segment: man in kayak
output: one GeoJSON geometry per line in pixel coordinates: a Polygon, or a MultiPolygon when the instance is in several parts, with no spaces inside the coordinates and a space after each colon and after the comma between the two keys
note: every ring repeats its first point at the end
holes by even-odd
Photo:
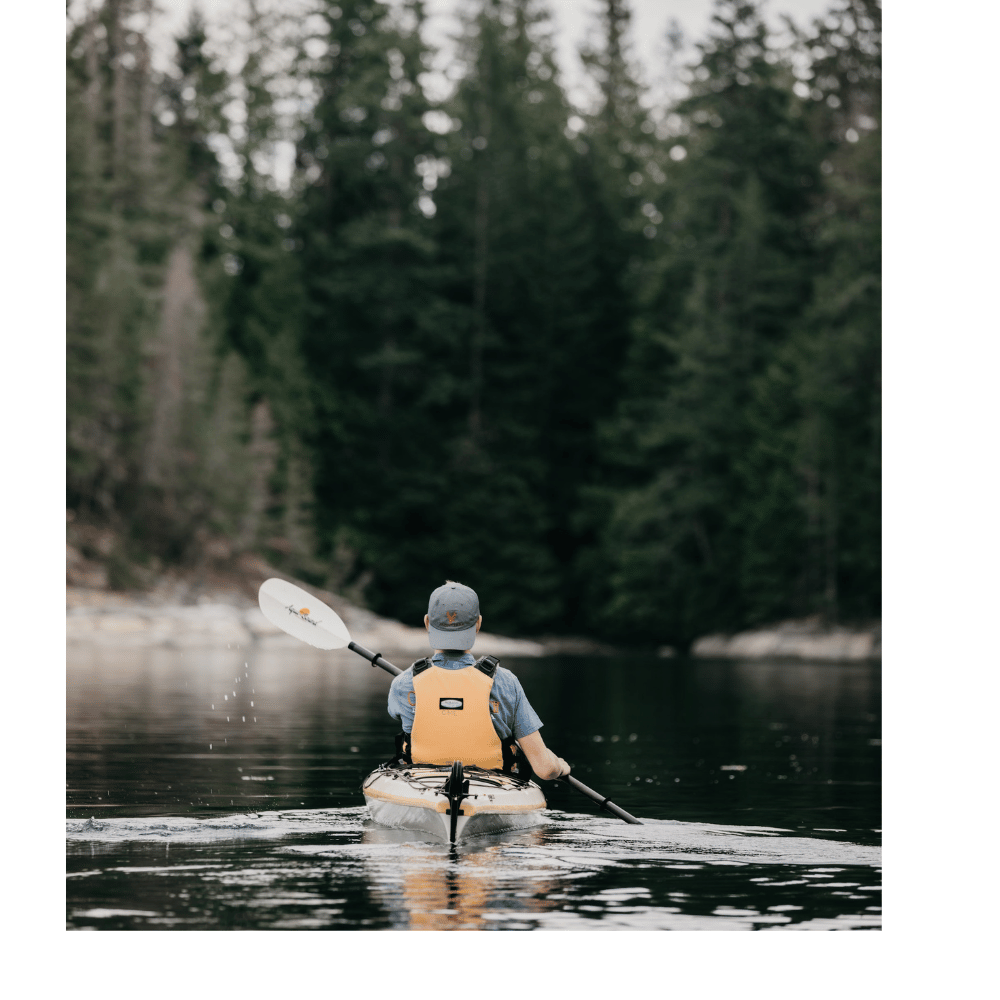
{"type": "Polygon", "coordinates": [[[477,594],[470,588],[450,580],[432,593],[425,621],[433,657],[418,661],[393,679],[388,698],[388,714],[400,721],[412,762],[446,764],[458,759],[467,765],[498,769],[511,762],[511,741],[516,741],[535,774],[542,779],[553,779],[570,772],[569,764],[546,747],[539,731],[542,723],[528,701],[517,678],[490,656],[477,661],[470,652],[482,623],[477,594]]]}

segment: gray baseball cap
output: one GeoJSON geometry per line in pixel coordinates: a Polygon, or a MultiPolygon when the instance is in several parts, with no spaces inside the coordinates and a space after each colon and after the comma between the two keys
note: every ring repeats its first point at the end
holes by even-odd
{"type": "Polygon", "coordinates": [[[448,581],[431,594],[428,607],[429,627],[429,641],[432,649],[461,650],[471,649],[475,642],[477,633],[476,626],[480,614],[478,597],[472,589],[459,583],[448,581]]]}

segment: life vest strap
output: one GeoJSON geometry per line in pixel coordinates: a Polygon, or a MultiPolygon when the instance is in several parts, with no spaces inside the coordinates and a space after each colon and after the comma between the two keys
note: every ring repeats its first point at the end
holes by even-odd
{"type": "Polygon", "coordinates": [[[491,678],[495,676],[496,670],[499,665],[499,660],[495,656],[489,655],[485,655],[473,663],[473,665],[483,673],[491,678]]]}
{"type": "MultiPolygon", "coordinates": [[[[512,736],[501,740],[501,749],[503,761],[502,770],[505,774],[526,782],[531,780],[535,775],[526,756],[512,736]]],[[[404,731],[395,735],[395,754],[386,762],[386,766],[396,766],[401,765],[412,766],[411,750],[411,734],[404,731]]]]}
{"type": "Polygon", "coordinates": [[[422,672],[432,666],[432,661],[428,658],[422,658],[417,660],[411,665],[411,669],[414,676],[422,672]]]}
{"type": "Polygon", "coordinates": [[[384,766],[401,766],[399,765],[412,766],[412,761],[410,751],[411,737],[411,733],[402,731],[394,736],[395,746],[395,754],[386,762],[384,766]]]}
{"type": "Polygon", "coordinates": [[[503,761],[502,771],[508,775],[526,782],[531,780],[535,775],[525,754],[512,735],[505,739],[501,739],[501,749],[503,761]]]}

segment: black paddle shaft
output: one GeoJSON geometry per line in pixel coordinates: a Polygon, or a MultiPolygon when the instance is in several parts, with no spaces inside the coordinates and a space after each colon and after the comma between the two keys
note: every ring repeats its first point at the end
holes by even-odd
{"type": "Polygon", "coordinates": [[[352,641],[348,643],[348,648],[357,653],[367,660],[372,663],[373,667],[379,667],[393,675],[399,675],[404,671],[383,658],[380,653],[375,653],[352,641]]]}
{"type": "Polygon", "coordinates": [[[561,775],[560,779],[599,804],[610,813],[630,824],[641,825],[641,821],[600,794],[584,784],[570,774],[561,775]]]}
{"type": "MultiPolygon", "coordinates": [[[[609,812],[628,823],[641,825],[641,821],[616,805],[608,799],[590,788],[571,775],[563,775],[561,779],[600,805],[609,812]]],[[[351,640],[347,647],[372,663],[373,667],[378,667],[394,675],[402,674],[402,670],[382,657],[380,653],[375,653],[351,640]]]]}

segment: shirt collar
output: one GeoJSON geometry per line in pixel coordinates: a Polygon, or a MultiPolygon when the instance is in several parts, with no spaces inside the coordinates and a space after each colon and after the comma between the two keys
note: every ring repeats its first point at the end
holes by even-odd
{"type": "Polygon", "coordinates": [[[475,658],[471,652],[467,652],[456,658],[450,657],[443,653],[434,653],[431,659],[432,663],[436,666],[448,669],[458,669],[475,664],[475,658]]]}

